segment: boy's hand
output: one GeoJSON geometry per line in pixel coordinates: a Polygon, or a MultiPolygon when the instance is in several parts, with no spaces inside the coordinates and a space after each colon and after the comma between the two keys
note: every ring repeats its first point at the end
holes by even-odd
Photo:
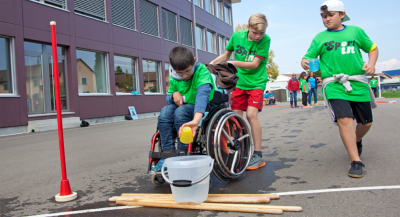
{"type": "Polygon", "coordinates": [[[175,103],[178,107],[183,105],[183,100],[181,94],[178,92],[173,93],[173,96],[172,96],[175,103]]]}
{"type": "Polygon", "coordinates": [[[181,136],[181,132],[184,127],[190,127],[192,131],[193,137],[195,136],[197,128],[198,128],[199,122],[195,121],[197,120],[193,120],[191,121],[186,123],[181,126],[179,130],[179,137],[181,136]]]}
{"type": "Polygon", "coordinates": [[[365,70],[366,74],[369,75],[374,75],[375,71],[375,65],[371,64],[366,64],[363,66],[363,70],[365,70]]]}
{"type": "Polygon", "coordinates": [[[306,59],[302,59],[301,64],[302,68],[305,70],[309,70],[309,61],[306,59]]]}

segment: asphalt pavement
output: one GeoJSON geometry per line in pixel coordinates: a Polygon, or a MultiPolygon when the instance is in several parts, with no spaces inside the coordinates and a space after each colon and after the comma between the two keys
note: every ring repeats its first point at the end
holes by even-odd
{"type": "MultiPolygon", "coordinates": [[[[400,175],[397,170],[400,166],[399,104],[379,104],[378,108],[373,110],[374,122],[370,131],[363,139],[363,153],[361,158],[365,165],[363,178],[356,179],[346,176],[350,166],[350,160],[340,138],[337,126],[332,122],[328,110],[320,106],[313,108],[289,108],[286,103],[264,108],[259,114],[263,135],[262,149],[266,166],[254,171],[246,172],[234,182],[224,183],[212,176],[213,185],[209,193],[244,194],[283,193],[279,200],[271,200],[270,205],[299,206],[303,208],[303,212],[284,212],[283,216],[399,216],[400,175]],[[379,190],[376,186],[393,189],[379,190]],[[350,188],[358,188],[353,191],[346,191],[350,188]]],[[[169,186],[155,187],[147,174],[148,156],[151,138],[156,129],[157,118],[152,118],[105,124],[92,125],[86,128],[68,129],[64,131],[67,171],[72,190],[78,193],[78,199],[64,203],[55,203],[54,196],[60,192],[61,173],[57,131],[0,137],[0,216],[29,216],[33,215],[54,216],[61,215],[65,212],[78,213],[70,216],[264,216],[268,214],[258,214],[155,208],[140,208],[116,209],[115,203],[108,202],[108,198],[126,193],[171,193],[169,186]]]]}

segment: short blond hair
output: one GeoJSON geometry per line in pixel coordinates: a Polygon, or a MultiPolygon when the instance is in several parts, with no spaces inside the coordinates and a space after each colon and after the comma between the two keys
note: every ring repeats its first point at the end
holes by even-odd
{"type": "Polygon", "coordinates": [[[267,28],[268,24],[267,20],[265,15],[260,13],[256,13],[252,15],[251,16],[249,19],[249,27],[256,29],[259,31],[265,30],[267,28]]]}

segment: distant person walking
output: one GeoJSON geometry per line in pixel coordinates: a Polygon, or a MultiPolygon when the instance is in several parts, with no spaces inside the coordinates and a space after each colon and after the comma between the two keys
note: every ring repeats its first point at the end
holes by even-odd
{"type": "Polygon", "coordinates": [[[288,83],[288,89],[290,93],[290,102],[291,108],[299,107],[297,105],[297,93],[300,89],[299,81],[298,80],[295,73],[293,73],[291,78],[288,83]],[[293,105],[294,102],[294,107],[293,105]]]}
{"type": "Polygon", "coordinates": [[[316,76],[315,76],[314,72],[312,72],[310,71],[306,80],[310,85],[310,89],[308,95],[308,104],[311,105],[313,104],[311,102],[312,94],[314,95],[314,105],[317,105],[317,92],[318,84],[320,83],[316,76]]]}
{"type": "Polygon", "coordinates": [[[375,78],[373,74],[372,77],[370,81],[371,82],[369,82],[374,94],[374,95],[376,99],[377,84],[378,82],[375,78]]]}
{"type": "Polygon", "coordinates": [[[302,102],[303,106],[307,106],[308,87],[308,82],[307,84],[306,77],[307,75],[305,71],[304,71],[300,74],[299,79],[300,87],[302,94],[302,102]]]}

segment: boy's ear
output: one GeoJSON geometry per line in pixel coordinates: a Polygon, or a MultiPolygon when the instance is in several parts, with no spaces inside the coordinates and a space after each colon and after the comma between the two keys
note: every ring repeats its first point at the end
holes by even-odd
{"type": "Polygon", "coordinates": [[[343,20],[346,14],[346,12],[341,12],[340,17],[342,20],[343,20]]]}
{"type": "Polygon", "coordinates": [[[194,62],[198,61],[197,60],[196,56],[195,58],[194,56],[194,62]]]}

